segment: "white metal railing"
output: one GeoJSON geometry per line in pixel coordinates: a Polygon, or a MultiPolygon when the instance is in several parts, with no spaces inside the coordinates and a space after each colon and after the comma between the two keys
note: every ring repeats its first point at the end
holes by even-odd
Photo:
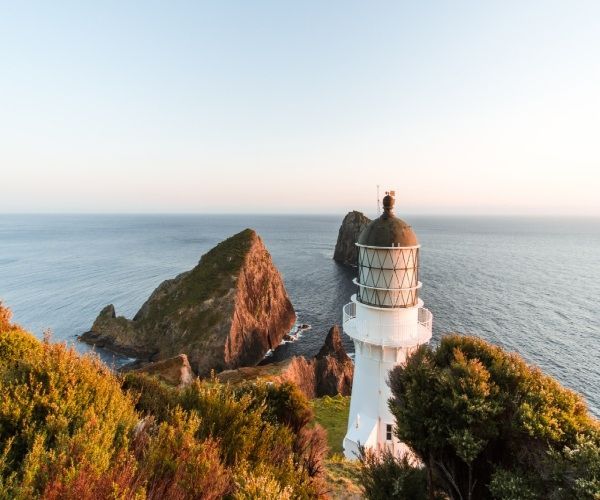
{"type": "Polygon", "coordinates": [[[433,316],[431,312],[426,308],[423,307],[418,309],[418,319],[419,325],[426,329],[427,329],[431,332],[432,330],[433,316]]]}
{"type": "Polygon", "coordinates": [[[344,331],[351,337],[371,344],[395,347],[407,347],[427,342],[431,338],[432,332],[433,315],[427,308],[418,308],[418,322],[417,326],[398,321],[375,321],[372,319],[367,322],[356,318],[356,302],[350,302],[343,307],[343,323],[344,331]]]}
{"type": "Polygon", "coordinates": [[[344,326],[349,320],[356,318],[356,303],[354,302],[350,302],[343,306],[343,322],[344,326]]]}

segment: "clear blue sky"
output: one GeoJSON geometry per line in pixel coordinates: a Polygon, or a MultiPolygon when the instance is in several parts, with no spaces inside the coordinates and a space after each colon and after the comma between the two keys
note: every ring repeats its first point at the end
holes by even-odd
{"type": "Polygon", "coordinates": [[[396,189],[401,213],[547,213],[600,215],[600,1],[431,2],[343,1],[85,2],[6,2],[0,20],[0,212],[344,212],[350,209],[374,210],[376,184],[396,189]]]}

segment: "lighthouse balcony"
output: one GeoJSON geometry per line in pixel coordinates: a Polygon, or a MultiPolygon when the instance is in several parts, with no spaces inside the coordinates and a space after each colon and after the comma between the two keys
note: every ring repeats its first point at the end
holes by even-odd
{"type": "Polygon", "coordinates": [[[356,316],[357,304],[353,301],[343,306],[343,328],[345,333],[355,340],[383,347],[412,347],[423,344],[429,341],[432,335],[432,327],[433,317],[431,312],[423,307],[418,307],[417,321],[409,324],[405,321],[382,318],[375,319],[371,317],[364,319],[356,316]]]}

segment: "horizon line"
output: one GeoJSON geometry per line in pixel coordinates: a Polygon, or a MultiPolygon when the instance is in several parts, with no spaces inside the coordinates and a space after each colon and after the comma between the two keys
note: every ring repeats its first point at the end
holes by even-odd
{"type": "MultiPolygon", "coordinates": [[[[283,217],[316,216],[344,216],[351,212],[356,211],[368,216],[368,214],[359,210],[350,210],[346,212],[291,212],[287,213],[275,212],[156,212],[0,212],[0,217],[7,216],[214,216],[218,217],[231,216],[260,216],[283,217]]],[[[455,213],[427,212],[404,212],[400,214],[396,213],[397,217],[442,217],[446,218],[455,217],[481,217],[498,218],[507,217],[530,218],[600,218],[600,214],[556,213],[527,213],[519,212],[502,214],[493,212],[471,213],[459,212],[455,213]]]]}

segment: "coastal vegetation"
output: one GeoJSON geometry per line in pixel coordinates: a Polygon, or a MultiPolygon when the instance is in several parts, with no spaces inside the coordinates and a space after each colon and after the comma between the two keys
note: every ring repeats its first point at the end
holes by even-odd
{"type": "Polygon", "coordinates": [[[421,488],[420,498],[442,494],[452,499],[496,498],[501,499],[600,499],[600,424],[589,412],[581,396],[561,386],[556,380],[524,362],[517,354],[509,353],[478,338],[450,335],[443,338],[437,348],[421,345],[405,364],[397,367],[389,374],[393,397],[390,401],[390,408],[396,419],[396,436],[411,448],[421,465],[417,468],[407,461],[401,462],[390,457],[376,458],[364,453],[361,460],[364,468],[363,480],[368,498],[406,498],[402,492],[406,488],[421,488]]]}
{"type": "Polygon", "coordinates": [[[40,341],[10,322],[9,310],[0,308],[0,498],[90,499],[97,498],[313,498],[323,492],[323,462],[327,449],[324,432],[320,426],[312,424],[312,410],[303,395],[291,384],[274,385],[259,382],[230,386],[211,379],[204,381],[197,380],[182,389],[170,387],[157,379],[141,373],[131,373],[122,377],[113,373],[95,357],[78,355],[64,345],[40,341]]]}
{"type": "Polygon", "coordinates": [[[176,387],[141,371],[115,374],[94,356],[80,356],[66,346],[38,340],[10,321],[10,310],[0,307],[0,499],[192,498],[313,498],[326,495],[336,498],[366,498],[537,499],[600,499],[600,425],[589,413],[582,398],[518,357],[480,339],[455,335],[443,337],[438,347],[421,346],[389,375],[393,397],[389,403],[396,420],[396,434],[414,453],[400,460],[388,454],[376,454],[363,450],[358,461],[349,461],[341,455],[350,399],[341,395],[308,400],[295,383],[283,380],[275,382],[258,377],[229,384],[212,377],[176,387]]]}

